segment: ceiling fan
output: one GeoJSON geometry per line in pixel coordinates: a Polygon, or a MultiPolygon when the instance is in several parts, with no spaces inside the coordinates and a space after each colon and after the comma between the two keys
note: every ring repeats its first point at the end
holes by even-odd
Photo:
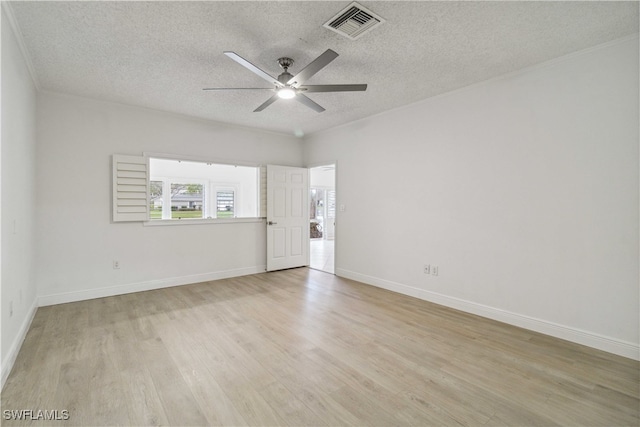
{"type": "Polygon", "coordinates": [[[324,108],[306,96],[305,93],[324,92],[366,91],[367,84],[310,85],[302,85],[306,81],[336,58],[338,54],[331,49],[327,50],[294,76],[288,72],[289,67],[294,63],[293,59],[286,57],[278,58],[278,62],[283,71],[276,79],[234,52],[225,50],[224,54],[267,81],[273,84],[274,88],[206,88],[202,90],[268,90],[276,93],[257,108],[253,112],[260,112],[280,98],[285,99],[295,99],[310,108],[318,112],[324,112],[324,108]]]}

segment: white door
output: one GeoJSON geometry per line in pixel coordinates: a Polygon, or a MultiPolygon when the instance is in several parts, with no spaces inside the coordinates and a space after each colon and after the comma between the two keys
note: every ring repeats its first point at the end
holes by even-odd
{"type": "Polygon", "coordinates": [[[308,199],[308,169],[302,168],[267,165],[267,271],[271,271],[303,266],[307,266],[309,262],[308,248],[309,244],[309,229],[310,225],[308,199]]]}

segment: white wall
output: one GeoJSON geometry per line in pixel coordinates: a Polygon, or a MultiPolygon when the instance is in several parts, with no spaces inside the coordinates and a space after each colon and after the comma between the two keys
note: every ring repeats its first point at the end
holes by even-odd
{"type": "Polygon", "coordinates": [[[51,93],[39,93],[38,98],[38,153],[37,282],[41,305],[185,283],[189,283],[263,271],[266,258],[266,234],[264,221],[243,223],[161,226],[144,226],[140,223],[111,223],[111,175],[110,156],[115,153],[138,155],[149,152],[203,157],[215,161],[268,163],[295,166],[302,165],[302,149],[299,140],[294,137],[262,132],[138,108],[51,93]],[[111,263],[119,260],[120,269],[114,270],[111,263]]]}
{"type": "Polygon", "coordinates": [[[310,182],[312,187],[331,188],[335,188],[335,169],[330,169],[328,170],[321,166],[322,167],[314,167],[310,169],[310,182]]]}
{"type": "Polygon", "coordinates": [[[36,308],[36,287],[34,273],[34,242],[35,206],[36,90],[10,25],[3,10],[1,28],[1,112],[2,116],[1,147],[1,234],[2,238],[0,276],[2,306],[0,311],[1,327],[0,353],[1,361],[1,380],[2,386],[9,373],[36,308]],[[14,310],[11,316],[10,304],[14,310]]]}
{"type": "Polygon", "coordinates": [[[337,214],[337,274],[487,316],[638,359],[639,321],[638,112],[638,37],[577,53],[546,64],[307,137],[305,144],[306,164],[337,161],[338,202],[347,208],[337,214]],[[439,265],[438,277],[423,274],[424,264],[439,265]]]}

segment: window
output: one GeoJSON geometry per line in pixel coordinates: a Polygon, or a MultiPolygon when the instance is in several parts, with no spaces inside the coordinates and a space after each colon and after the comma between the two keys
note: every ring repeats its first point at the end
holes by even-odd
{"type": "Polygon", "coordinates": [[[224,190],[222,191],[216,191],[216,204],[217,208],[216,210],[218,218],[225,217],[234,217],[234,205],[235,199],[233,190],[224,190]]]}
{"type": "Polygon", "coordinates": [[[170,195],[171,212],[171,219],[196,218],[203,218],[204,195],[204,184],[192,182],[170,182],[171,196],[170,195]]]}
{"type": "Polygon", "coordinates": [[[152,157],[149,161],[149,220],[225,219],[236,218],[259,218],[260,196],[260,167],[227,165],[223,164],[152,157]]]}

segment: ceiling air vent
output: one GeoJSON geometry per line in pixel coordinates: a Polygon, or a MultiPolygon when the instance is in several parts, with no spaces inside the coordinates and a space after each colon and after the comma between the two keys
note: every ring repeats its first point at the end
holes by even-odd
{"type": "Polygon", "coordinates": [[[322,26],[343,35],[353,40],[358,38],[375,27],[384,22],[384,19],[355,2],[354,2],[322,26]]]}

